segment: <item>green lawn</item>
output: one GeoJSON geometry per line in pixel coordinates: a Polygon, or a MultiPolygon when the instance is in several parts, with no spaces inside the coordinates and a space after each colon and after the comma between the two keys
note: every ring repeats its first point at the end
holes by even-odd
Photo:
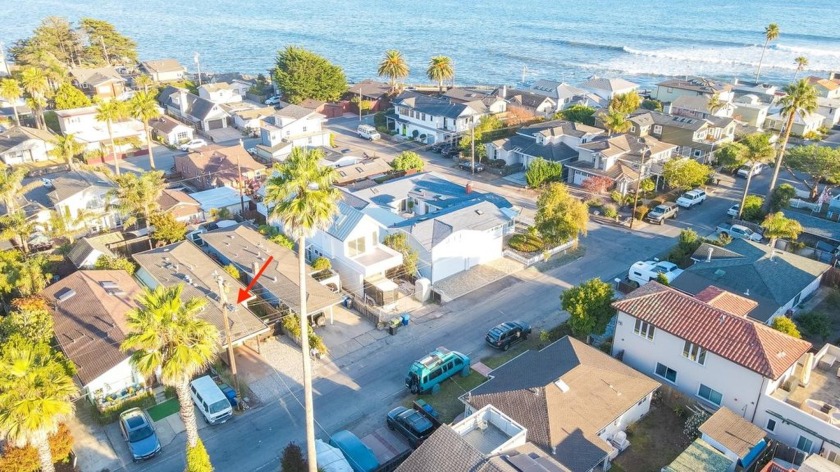
{"type": "Polygon", "coordinates": [[[153,421],[158,421],[179,411],[179,403],[177,398],[173,398],[148,409],[147,412],[153,421]]]}
{"type": "Polygon", "coordinates": [[[427,394],[409,397],[404,403],[405,406],[410,408],[413,401],[417,399],[422,399],[435,408],[439,413],[441,422],[447,423],[452,422],[457,415],[464,413],[464,404],[457,398],[460,396],[479,385],[485,381],[485,377],[474,371],[472,371],[469,376],[465,377],[457,375],[441,383],[441,388],[439,392],[435,394],[427,394]]]}

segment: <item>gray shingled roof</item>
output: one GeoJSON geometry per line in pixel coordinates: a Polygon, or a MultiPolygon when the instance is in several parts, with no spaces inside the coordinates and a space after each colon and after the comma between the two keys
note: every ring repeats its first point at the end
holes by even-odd
{"type": "Polygon", "coordinates": [[[808,215],[795,211],[789,211],[784,215],[799,222],[802,226],[804,232],[815,236],[835,241],[840,242],[840,223],[833,221],[808,215]]]}
{"type": "Polygon", "coordinates": [[[80,268],[85,259],[95,250],[103,254],[112,257],[116,256],[107,245],[125,240],[121,232],[114,232],[90,237],[86,237],[79,239],[68,254],[68,259],[78,268],[80,268]]]}
{"type": "Polygon", "coordinates": [[[308,116],[314,112],[312,109],[292,104],[291,104],[273,113],[277,116],[285,117],[290,118],[297,120],[308,116]]]}
{"type": "Polygon", "coordinates": [[[435,432],[397,468],[395,472],[508,472],[516,469],[498,467],[496,462],[491,462],[448,425],[443,425],[435,432]]]}
{"type": "Polygon", "coordinates": [[[90,270],[76,272],[46,288],[40,293],[49,305],[54,323],[55,336],[63,352],[77,367],[76,375],[83,386],[88,384],[127,358],[129,354],[124,353],[118,348],[128,332],[126,316],[129,311],[138,308],[135,299],[143,290],[127,272],[120,270],[90,270]],[[56,299],[58,294],[67,295],[69,289],[76,293],[63,301],[56,299]],[[103,287],[102,282],[113,282],[115,289],[103,287]]]}
{"type": "Polygon", "coordinates": [[[573,471],[589,471],[613,449],[596,434],[610,424],[660,386],[657,382],[590,346],[569,337],[564,338],[539,351],[527,351],[493,371],[491,379],[469,392],[466,401],[476,409],[491,404],[527,429],[528,440],[545,450],[554,450],[553,458],[573,471]]]}
{"type": "MultiPolygon", "coordinates": [[[[711,262],[706,262],[704,248],[698,249],[693,258],[698,261],[688,268],[671,284],[676,288],[683,289],[680,280],[686,273],[708,280],[708,285],[713,285],[736,294],[741,294],[760,303],[758,312],[765,312],[761,305],[768,300],[773,300],[776,310],[785,305],[829,268],[827,264],[783,251],[774,251],[769,246],[740,239],[735,239],[725,249],[738,254],[742,257],[714,258],[711,262]]],[[[696,293],[697,283],[691,283],[692,287],[686,287],[690,293],[696,293]]],[[[751,317],[758,316],[750,312],[751,317]]]]}
{"type": "Polygon", "coordinates": [[[111,189],[116,186],[104,176],[91,171],[79,170],[65,172],[56,176],[51,179],[53,189],[49,194],[49,198],[53,204],[59,203],[73,196],[82,191],[92,187],[98,187],[107,189],[111,189]]]}
{"type": "Polygon", "coordinates": [[[229,314],[231,337],[233,344],[266,332],[270,329],[252,312],[235,302],[239,289],[245,286],[225,272],[223,268],[191,242],[183,241],[133,255],[134,260],[139,264],[138,274],[143,271],[150,275],[159,284],[168,287],[179,284],[184,284],[183,296],[184,300],[196,297],[206,299],[205,307],[199,317],[215,325],[220,333],[220,341],[224,346],[224,326],[215,276],[221,276],[226,283],[228,302],[234,304],[235,310],[229,314]]]}
{"type": "Polygon", "coordinates": [[[412,235],[425,249],[430,250],[452,234],[464,230],[485,231],[508,223],[512,219],[493,203],[486,201],[468,202],[463,205],[452,207],[427,215],[427,219],[420,219],[414,218],[393,226],[403,229],[412,235]]]}
{"type": "MultiPolygon", "coordinates": [[[[254,262],[261,266],[271,255],[273,260],[257,283],[263,292],[268,292],[296,313],[300,312],[299,264],[296,252],[268,240],[250,225],[244,223],[202,234],[202,240],[213,250],[231,261],[243,271],[248,272],[252,277],[254,262]]],[[[328,289],[310,276],[307,276],[306,284],[307,296],[307,310],[309,314],[316,313],[341,302],[341,297],[328,289]]]]}
{"type": "Polygon", "coordinates": [[[33,128],[18,126],[14,126],[1,132],[0,133],[0,152],[4,152],[30,140],[39,140],[47,142],[55,142],[56,137],[46,130],[41,130],[33,128]]]}
{"type": "Polygon", "coordinates": [[[460,103],[451,103],[450,101],[425,95],[417,92],[408,91],[398,95],[394,101],[395,105],[400,105],[412,108],[422,113],[434,116],[441,116],[454,119],[461,116],[471,108],[468,105],[460,103]]]}

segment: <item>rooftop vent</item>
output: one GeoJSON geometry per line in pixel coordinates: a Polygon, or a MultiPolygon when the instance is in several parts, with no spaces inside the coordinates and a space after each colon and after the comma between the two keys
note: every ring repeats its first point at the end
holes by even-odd
{"type": "Polygon", "coordinates": [[[726,273],[725,271],[721,269],[717,269],[714,273],[714,275],[716,278],[720,278],[724,276],[726,273]]]}
{"type": "Polygon", "coordinates": [[[557,379],[554,383],[554,385],[558,387],[563,393],[567,393],[570,389],[570,387],[561,379],[557,379]]]}
{"type": "Polygon", "coordinates": [[[114,290],[119,288],[119,286],[113,281],[101,281],[100,284],[101,287],[106,290],[114,290]]]}
{"type": "Polygon", "coordinates": [[[57,292],[55,295],[56,300],[59,302],[63,302],[71,298],[76,295],[75,290],[65,287],[57,292]]]}

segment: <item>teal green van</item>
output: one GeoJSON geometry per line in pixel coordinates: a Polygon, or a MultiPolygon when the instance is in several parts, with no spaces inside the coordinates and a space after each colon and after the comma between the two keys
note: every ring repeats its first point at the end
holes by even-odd
{"type": "Polygon", "coordinates": [[[449,378],[459,373],[466,378],[470,373],[470,359],[464,354],[440,347],[423,358],[413,363],[405,380],[406,387],[414,394],[435,393],[440,389],[440,383],[449,378]]]}

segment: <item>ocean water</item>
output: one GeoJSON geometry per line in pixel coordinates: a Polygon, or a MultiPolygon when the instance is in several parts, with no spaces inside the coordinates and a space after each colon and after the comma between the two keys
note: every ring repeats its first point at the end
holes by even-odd
{"type": "Polygon", "coordinates": [[[411,68],[409,82],[428,82],[424,73],[430,57],[441,54],[454,58],[457,84],[479,83],[494,84],[550,79],[579,82],[593,75],[625,77],[649,86],[669,76],[700,75],[727,80],[753,78],[761,53],[764,26],[774,21],[780,25],[781,35],[767,50],[762,71],[764,80],[782,84],[792,80],[796,67],[793,59],[803,54],[811,62],[806,73],[823,76],[830,71],[840,71],[840,21],[834,1],[798,0],[587,0],[583,1],[495,0],[427,0],[419,2],[403,0],[243,0],[0,0],[0,41],[8,44],[29,34],[45,15],[63,16],[73,21],[86,16],[106,19],[137,41],[141,59],[175,57],[194,72],[193,53],[200,53],[202,71],[259,73],[272,67],[276,51],[292,43],[313,50],[343,67],[350,81],[375,77],[377,64],[387,48],[402,50],[411,68]]]}

